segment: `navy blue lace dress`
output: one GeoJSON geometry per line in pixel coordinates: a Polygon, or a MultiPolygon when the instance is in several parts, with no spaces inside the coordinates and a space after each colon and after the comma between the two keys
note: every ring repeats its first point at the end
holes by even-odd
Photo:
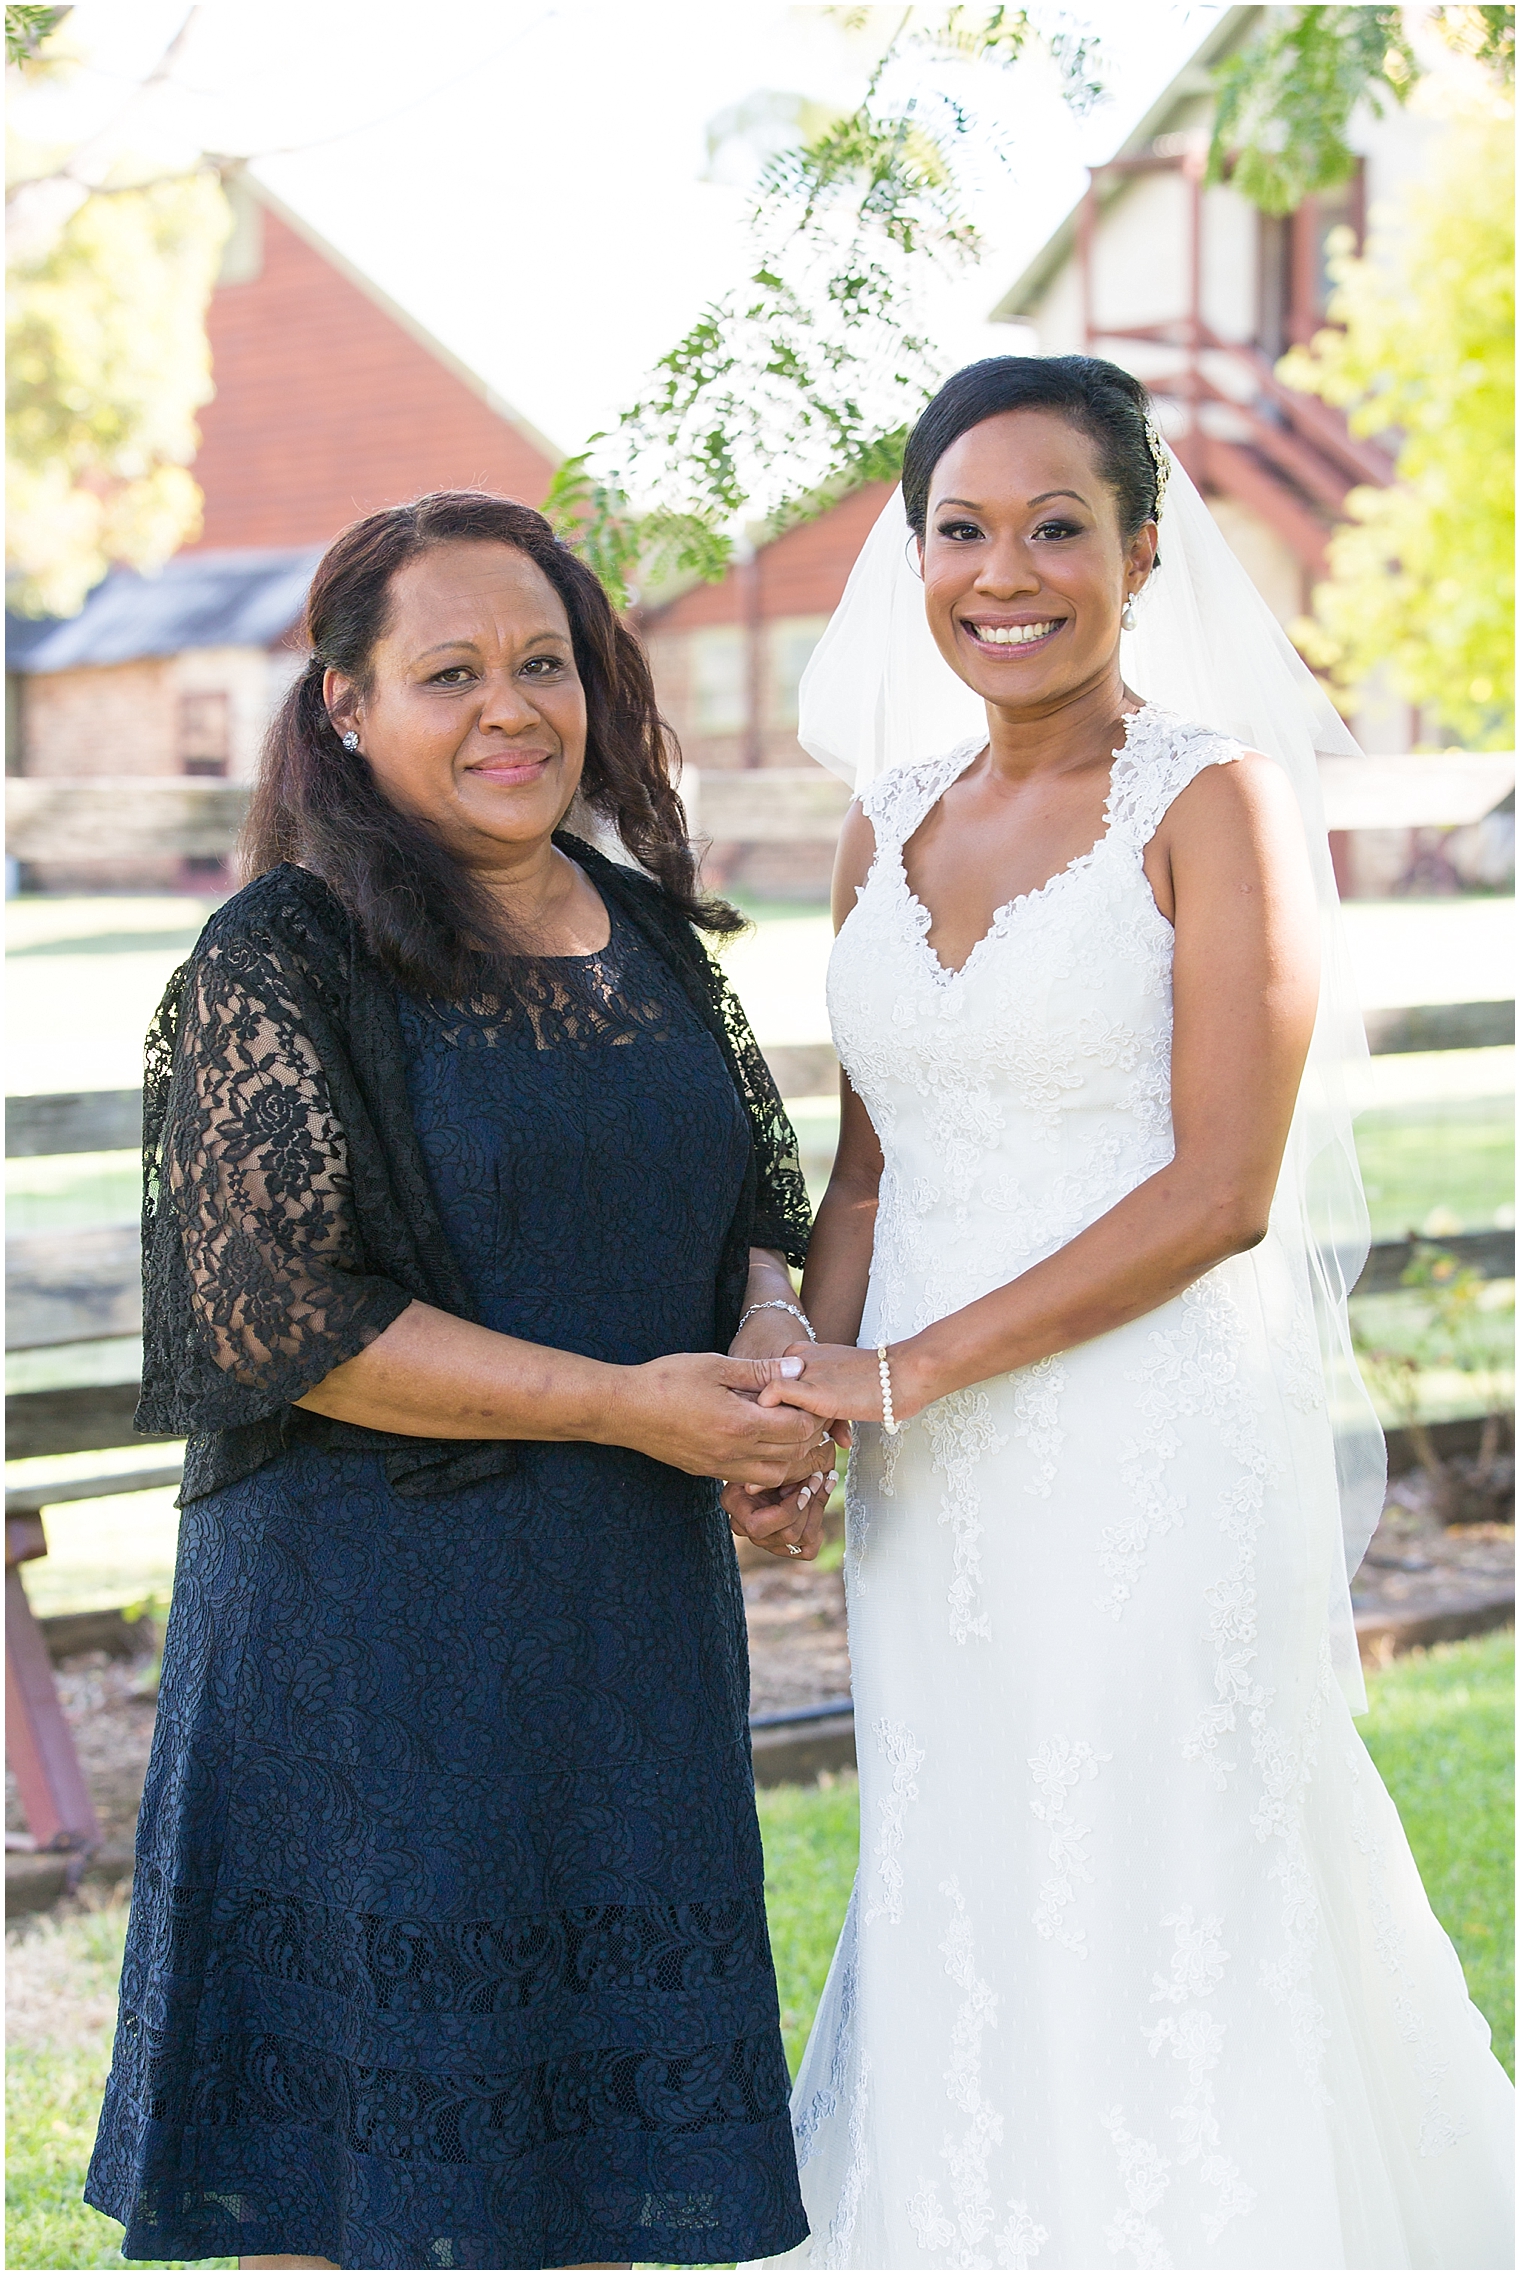
{"type": "MultiPolygon", "coordinates": [[[[551,2267],[587,2261],[721,2262],[779,2253],[803,2236],[748,1751],[746,1633],[734,1550],[712,1486],[628,1451],[577,1444],[526,1446],[516,1472],[421,1501],[396,1496],[376,1454],[298,1442],[248,1477],[186,1506],[152,1761],[143,1806],[117,2047],[86,2195],[125,2224],[128,2259],[297,2252],[360,2268],[551,2267]]],[[[404,1004],[411,1102],[442,1218],[487,1326],[617,1363],[713,1344],[715,1272],[747,1159],[745,1115],[718,1053],[666,969],[616,911],[611,946],[591,971],[590,1008],[546,1005],[507,1024],[404,1004]]]]}

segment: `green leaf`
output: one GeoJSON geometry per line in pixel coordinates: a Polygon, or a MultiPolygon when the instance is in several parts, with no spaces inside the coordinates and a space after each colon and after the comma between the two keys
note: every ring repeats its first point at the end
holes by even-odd
{"type": "Polygon", "coordinates": [[[35,59],[42,45],[72,9],[66,5],[53,6],[9,3],[5,9],[6,62],[19,66],[35,59]]]}

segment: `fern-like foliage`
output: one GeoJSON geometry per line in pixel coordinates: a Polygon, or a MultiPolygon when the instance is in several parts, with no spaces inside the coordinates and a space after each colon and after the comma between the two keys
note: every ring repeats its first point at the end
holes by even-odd
{"type": "MultiPolygon", "coordinates": [[[[765,164],[750,220],[754,259],[744,282],[708,306],[653,370],[641,397],[558,473],[546,509],[622,600],[676,577],[723,575],[741,518],[762,522],[770,533],[809,517],[861,482],[896,478],[907,429],[944,374],[920,313],[924,278],[974,262],[981,249],[964,190],[968,156],[1009,156],[956,90],[968,62],[1013,68],[1036,46],[1055,61],[1068,102],[1084,110],[1101,94],[1095,39],[1058,20],[1042,31],[1024,8],[960,5],[932,11],[905,9],[857,104],[765,164]]],[[[840,8],[835,15],[855,28],[880,12],[840,8]]]]}
{"type": "Polygon", "coordinates": [[[22,65],[34,59],[44,42],[70,12],[69,6],[24,4],[7,4],[5,8],[6,61],[8,65],[22,65]]]}

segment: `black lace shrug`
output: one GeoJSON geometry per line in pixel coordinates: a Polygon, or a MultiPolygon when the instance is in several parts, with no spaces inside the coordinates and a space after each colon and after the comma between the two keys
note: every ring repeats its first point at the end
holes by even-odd
{"type": "MultiPolygon", "coordinates": [[[[147,1038],[144,1108],[144,1366],[139,1431],[188,1436],[183,1499],[190,1502],[246,1475],[281,1452],[291,1437],[382,1449],[392,1488],[415,1496],[449,1489],[510,1469],[516,1449],[509,1441],[430,1440],[360,1429],[301,1411],[292,1404],[371,1342],[416,1298],[467,1319],[474,1316],[465,1278],[443,1232],[411,1114],[395,985],[364,951],[354,923],[324,882],[302,869],[282,864],[239,893],[210,920],[191,959],[172,977],[147,1038]]],[[[723,1250],[716,1310],[721,1348],[736,1332],[752,1247],[775,1249],[801,1264],[810,1220],[794,1135],[740,1004],[694,932],[653,882],[562,833],[556,840],[663,957],[718,1046],[750,1119],[750,1164],[723,1250]]]]}

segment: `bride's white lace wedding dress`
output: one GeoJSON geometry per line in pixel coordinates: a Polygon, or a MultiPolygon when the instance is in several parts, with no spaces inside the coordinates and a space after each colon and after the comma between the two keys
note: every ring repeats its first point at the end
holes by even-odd
{"type": "MultiPolygon", "coordinates": [[[[1334,1462],[1317,1345],[1287,1239],[1272,1236],[1144,1318],[1068,1352],[940,1400],[890,1438],[863,1425],[851,1467],[846,1569],[860,1767],[861,1861],[856,1890],[793,2099],[810,2238],[793,2263],[863,2268],[1480,2268],[1510,2266],[1510,2091],[1329,1664],[1334,1462]]],[[[1045,887],[1005,906],[959,973],[940,965],[901,848],[982,742],[884,776],[865,794],[877,858],[834,950],[828,989],[837,1048],[881,1138],[885,1168],[862,1344],[903,1337],[1002,1284],[1064,1244],[1170,1158],[1171,929],[1154,906],[1141,855],[1167,805],[1201,768],[1235,758],[1239,745],[1147,707],[1115,762],[1105,837],[1045,887]]]]}

